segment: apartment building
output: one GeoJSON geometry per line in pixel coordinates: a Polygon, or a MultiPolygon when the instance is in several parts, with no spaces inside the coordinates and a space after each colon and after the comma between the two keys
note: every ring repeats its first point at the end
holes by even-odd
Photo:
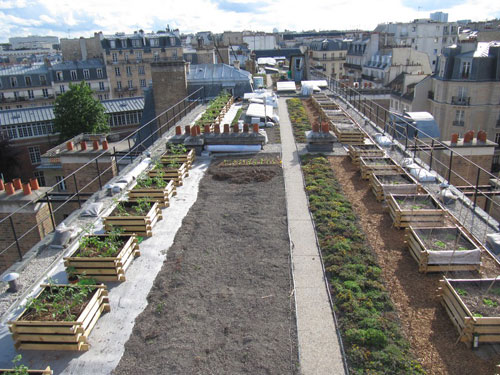
{"type": "Polygon", "coordinates": [[[395,23],[379,24],[374,31],[380,33],[384,34],[384,45],[391,44],[395,46],[408,46],[418,51],[426,53],[429,58],[429,62],[434,72],[437,65],[437,60],[443,49],[448,46],[457,43],[458,39],[458,24],[455,22],[441,22],[428,19],[417,19],[409,23],[395,23]]]}
{"type": "Polygon", "coordinates": [[[344,78],[344,63],[346,62],[346,58],[348,46],[347,42],[340,39],[324,39],[319,41],[312,41],[309,46],[310,50],[310,54],[309,56],[312,61],[310,62],[310,66],[316,69],[320,69],[326,74],[337,79],[344,78]]]}
{"type": "Polygon", "coordinates": [[[25,37],[10,37],[9,42],[14,50],[25,49],[48,49],[52,50],[55,46],[59,44],[59,38],[55,36],[27,36],[25,37]]]}
{"type": "Polygon", "coordinates": [[[52,105],[56,96],[68,91],[70,83],[77,83],[81,81],[86,81],[93,91],[96,99],[102,100],[109,99],[109,84],[104,64],[99,58],[82,61],[72,61],[60,62],[53,65],[49,62],[33,64],[18,65],[0,69],[0,110],[5,110],[52,105]]]}
{"type": "MultiPolygon", "coordinates": [[[[370,33],[372,34],[362,36],[350,42],[348,48],[344,65],[345,74],[348,78],[350,84],[356,86],[362,86],[362,77],[363,67],[379,49],[379,33],[370,33]]],[[[368,82],[365,86],[369,86],[368,82]]]]}

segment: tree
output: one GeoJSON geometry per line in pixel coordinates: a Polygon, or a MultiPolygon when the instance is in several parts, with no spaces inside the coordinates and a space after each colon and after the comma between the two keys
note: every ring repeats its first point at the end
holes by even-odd
{"type": "Polygon", "coordinates": [[[14,178],[19,177],[20,173],[20,164],[18,160],[19,153],[21,152],[17,149],[13,148],[8,137],[4,134],[0,134],[0,174],[2,174],[5,180],[10,180],[14,178]]]}
{"type": "Polygon", "coordinates": [[[54,107],[54,127],[55,131],[60,133],[60,140],[65,141],[81,133],[106,133],[110,130],[107,117],[104,106],[97,100],[92,97],[92,89],[83,81],[74,85],[70,84],[70,89],[56,99],[54,107]]]}

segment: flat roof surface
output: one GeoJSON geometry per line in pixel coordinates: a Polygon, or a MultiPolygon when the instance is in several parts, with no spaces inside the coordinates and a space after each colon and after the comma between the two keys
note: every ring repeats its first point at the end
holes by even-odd
{"type": "Polygon", "coordinates": [[[277,82],[277,91],[295,91],[296,89],[295,82],[291,81],[286,81],[284,82],[277,82]]]}

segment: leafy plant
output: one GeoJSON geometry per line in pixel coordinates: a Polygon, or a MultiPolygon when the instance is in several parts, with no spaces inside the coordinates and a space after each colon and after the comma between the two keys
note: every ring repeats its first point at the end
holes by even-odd
{"type": "Polygon", "coordinates": [[[438,247],[436,248],[445,249],[446,247],[446,243],[442,241],[438,240],[436,241],[434,241],[434,246],[438,247]]]}
{"type": "Polygon", "coordinates": [[[9,374],[20,375],[28,375],[28,372],[29,368],[25,365],[21,364],[20,362],[22,359],[22,355],[18,354],[19,355],[16,355],[12,361],[13,367],[13,371],[10,371],[9,374]]]}
{"type": "Polygon", "coordinates": [[[483,298],[483,300],[482,300],[484,304],[485,305],[489,307],[496,307],[498,306],[498,302],[488,298],[483,298]]]}
{"type": "Polygon", "coordinates": [[[185,154],[187,153],[187,149],[183,144],[179,144],[167,143],[166,148],[167,153],[169,154],[180,155],[185,154]]]}
{"type": "Polygon", "coordinates": [[[456,288],[457,295],[458,293],[461,296],[467,296],[468,294],[466,290],[460,288],[456,288]]]}
{"type": "Polygon", "coordinates": [[[479,313],[475,313],[474,312],[473,317],[478,317],[479,318],[483,317],[483,315],[479,313]]]}
{"type": "Polygon", "coordinates": [[[306,111],[301,100],[297,98],[293,98],[287,100],[288,111],[292,125],[295,141],[299,143],[306,143],[305,131],[308,131],[312,129],[311,125],[308,119],[306,111]]]}

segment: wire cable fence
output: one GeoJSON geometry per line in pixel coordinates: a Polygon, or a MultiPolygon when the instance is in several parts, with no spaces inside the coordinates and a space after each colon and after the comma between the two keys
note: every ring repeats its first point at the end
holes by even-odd
{"type": "Polygon", "coordinates": [[[408,121],[401,115],[395,114],[369,98],[358,90],[320,72],[313,72],[317,77],[327,81],[328,88],[359,115],[376,127],[379,132],[390,137],[395,144],[399,147],[401,159],[406,158],[419,159],[422,167],[424,167],[429,171],[434,170],[439,175],[450,185],[454,186],[461,202],[458,212],[452,212],[459,223],[469,223],[473,224],[475,220],[480,220],[485,224],[481,235],[476,234],[477,238],[484,243],[488,231],[498,231],[498,222],[488,213],[500,212],[500,200],[493,199],[500,189],[489,184],[490,179],[500,183],[499,178],[483,167],[449,145],[420,129],[413,123],[408,121]],[[454,169],[454,165],[460,165],[460,171],[454,169]]]}
{"type": "Polygon", "coordinates": [[[116,167],[116,176],[120,171],[120,162],[132,163],[139,155],[147,149],[146,145],[150,145],[167,133],[176,123],[188,114],[206,99],[203,86],[158,115],[115,144],[111,154],[107,151],[102,152],[50,187],[44,192],[42,197],[34,198],[21,206],[0,220],[0,225],[6,229],[6,225],[9,226],[14,240],[0,251],[0,256],[3,256],[15,248],[17,252],[17,256],[21,261],[26,252],[40,240],[26,246],[20,243],[36,230],[40,231],[38,239],[42,238],[55,229],[57,225],[56,214],[63,211],[63,207],[68,207],[70,203],[78,203],[78,208],[82,208],[82,200],[92,195],[96,190],[98,182],[99,191],[103,186],[103,176],[115,173],[112,168],[116,167]],[[43,215],[38,219],[36,224],[21,233],[16,230],[16,216],[24,212],[28,207],[37,202],[46,202],[48,207],[48,214],[43,215]],[[80,187],[77,183],[79,174],[83,174],[87,168],[94,168],[96,176],[80,187]],[[59,188],[62,184],[69,186],[73,184],[75,192],[60,193],[59,188]],[[99,166],[105,158],[109,165],[101,170],[99,166]],[[127,150],[118,153],[117,148],[127,150]],[[60,197],[61,199],[50,198],[52,196],[60,197]],[[58,204],[55,209],[52,204],[58,204]],[[147,131],[145,137],[143,131],[147,131]]]}

